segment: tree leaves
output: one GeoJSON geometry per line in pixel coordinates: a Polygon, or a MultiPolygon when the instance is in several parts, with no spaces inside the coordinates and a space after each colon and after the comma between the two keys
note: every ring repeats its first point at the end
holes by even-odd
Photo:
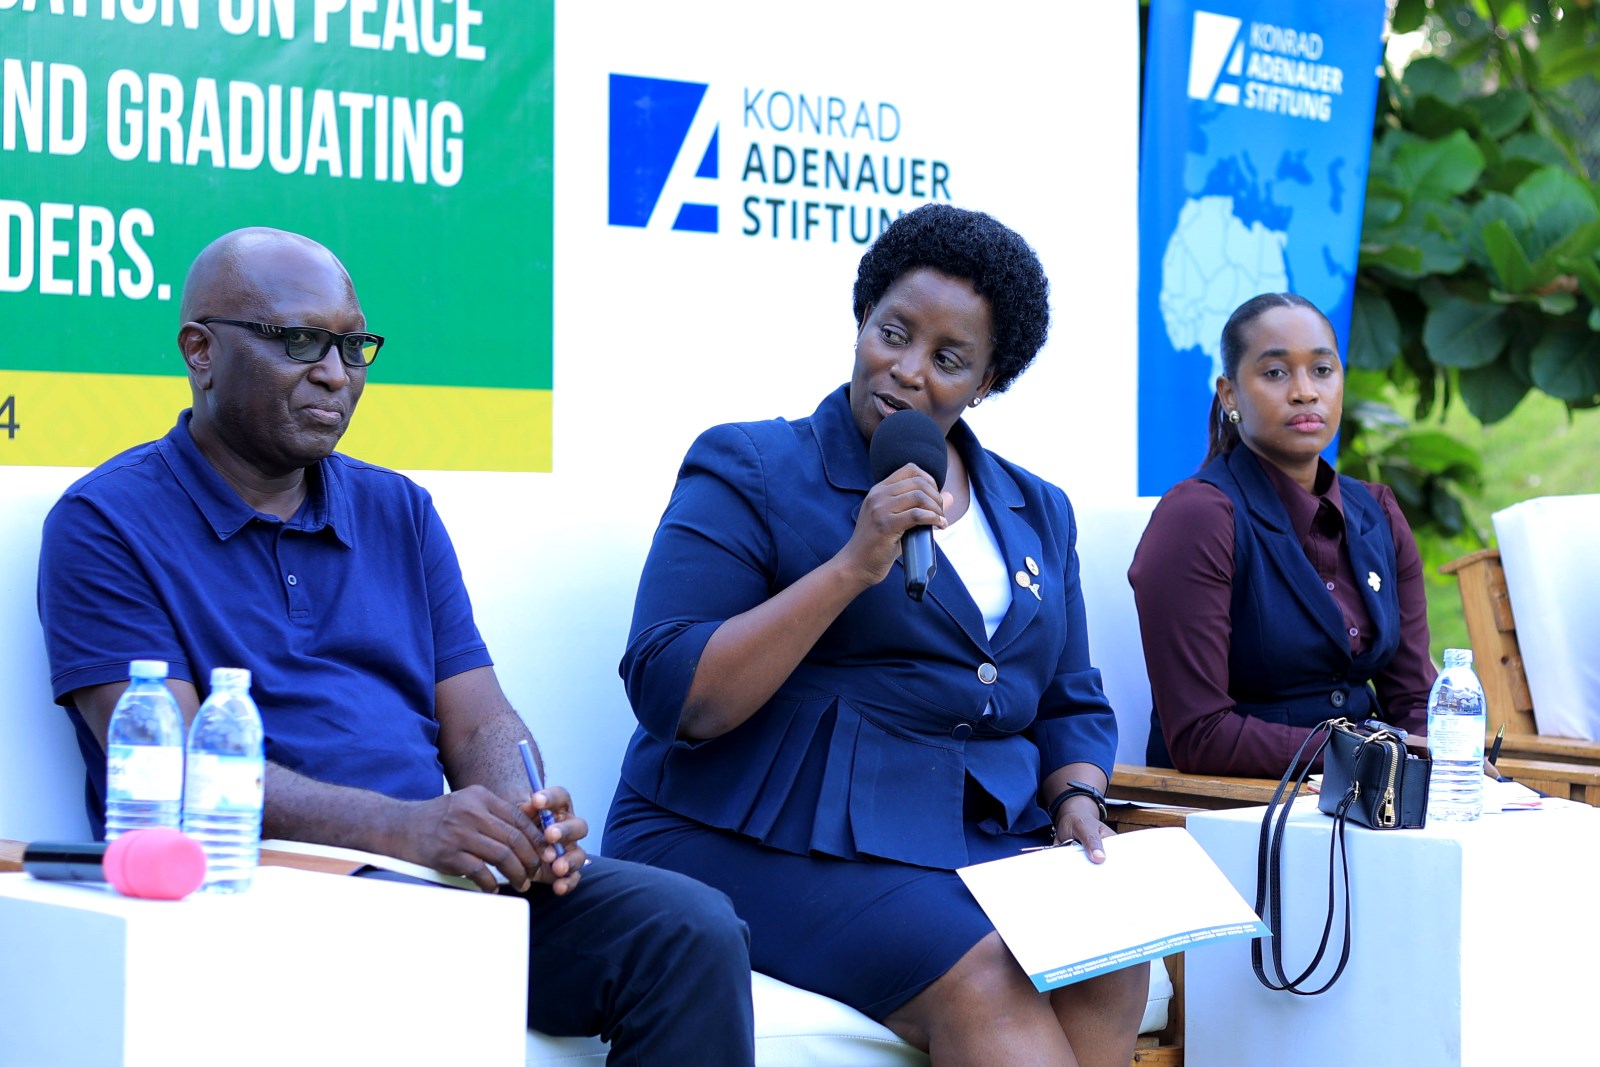
{"type": "Polygon", "coordinates": [[[1427,14],[1427,0],[1396,0],[1391,21],[1392,32],[1399,34],[1411,33],[1422,26],[1427,14]]]}
{"type": "Polygon", "coordinates": [[[1434,37],[1434,54],[1413,59],[1399,74],[1385,66],[1385,107],[1376,124],[1348,358],[1352,368],[1382,371],[1393,384],[1415,394],[1419,418],[1458,394],[1481,421],[1502,419],[1532,387],[1577,404],[1600,403],[1600,189],[1577,166],[1569,130],[1571,104],[1554,89],[1578,69],[1600,71],[1600,18],[1588,5],[1555,16],[1548,0],[1485,6],[1472,0],[1397,0],[1391,24],[1395,32],[1431,27],[1449,34],[1434,37]]]}
{"type": "Polygon", "coordinates": [[[1533,267],[1511,227],[1504,218],[1497,218],[1482,229],[1482,239],[1488,256],[1498,280],[1498,288],[1509,293],[1522,293],[1533,285],[1533,267]]]}
{"type": "Polygon", "coordinates": [[[1434,363],[1444,366],[1468,368],[1484,366],[1498,357],[1510,335],[1510,324],[1504,307],[1447,294],[1429,307],[1423,331],[1423,343],[1429,357],[1434,363]]]}
{"type": "Polygon", "coordinates": [[[1463,88],[1462,76],[1456,68],[1444,60],[1430,57],[1422,57],[1413,60],[1407,68],[1405,78],[1402,84],[1402,97],[1418,102],[1430,95],[1446,103],[1453,103],[1461,99],[1463,88]]]}
{"type": "Polygon", "coordinates": [[[1585,326],[1556,322],[1549,326],[1529,353],[1530,372],[1534,385],[1553,396],[1565,400],[1585,400],[1600,394],[1600,338],[1585,326]]]}
{"type": "Polygon", "coordinates": [[[1442,199],[1461,195],[1473,187],[1485,166],[1484,155],[1464,130],[1458,130],[1438,140],[1411,142],[1397,150],[1392,165],[1394,184],[1416,196],[1442,199]]]}
{"type": "Polygon", "coordinates": [[[1355,292],[1349,348],[1347,359],[1349,366],[1362,369],[1386,370],[1394,361],[1401,348],[1401,333],[1398,318],[1387,300],[1371,290],[1359,288],[1355,292]]]}
{"type": "Polygon", "coordinates": [[[1466,530],[1459,497],[1482,482],[1476,451],[1427,425],[1396,427],[1379,415],[1411,402],[1418,421],[1459,398],[1483,424],[1508,416],[1531,388],[1559,398],[1572,407],[1600,407],[1600,189],[1581,167],[1573,119],[1578,113],[1564,85],[1582,75],[1600,76],[1600,5],[1559,0],[1396,0],[1391,15],[1392,32],[1428,31],[1432,52],[1398,68],[1386,64],[1373,142],[1348,352],[1346,430],[1341,435],[1341,461],[1392,486],[1415,530],[1426,540],[1466,530]]]}
{"type": "Polygon", "coordinates": [[[1500,360],[1483,367],[1462,370],[1459,379],[1459,393],[1471,414],[1485,425],[1494,424],[1509,415],[1529,389],[1529,383],[1513,372],[1506,360],[1500,360]]]}
{"type": "Polygon", "coordinates": [[[1589,184],[1561,167],[1547,166],[1535,172],[1517,186],[1512,198],[1527,212],[1532,227],[1525,239],[1530,256],[1536,258],[1576,229],[1600,217],[1600,207],[1596,206],[1593,190],[1589,184]]]}
{"type": "Polygon", "coordinates": [[[1528,94],[1518,89],[1500,89],[1487,95],[1466,100],[1463,104],[1464,109],[1473,115],[1483,133],[1496,141],[1501,141],[1521,126],[1531,113],[1532,106],[1528,94]]]}
{"type": "Polygon", "coordinates": [[[1581,18],[1578,11],[1567,11],[1564,18],[1548,20],[1540,35],[1539,72],[1542,82],[1549,87],[1561,86],[1585,74],[1600,75],[1600,51],[1595,48],[1595,27],[1591,12],[1589,18],[1581,18]]]}

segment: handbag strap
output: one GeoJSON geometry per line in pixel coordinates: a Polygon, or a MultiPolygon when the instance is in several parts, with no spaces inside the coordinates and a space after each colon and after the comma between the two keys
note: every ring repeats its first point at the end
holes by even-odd
{"type": "Polygon", "coordinates": [[[1271,936],[1271,955],[1274,977],[1269,979],[1264,964],[1261,938],[1252,939],[1251,952],[1253,971],[1266,988],[1307,996],[1323,993],[1337,981],[1348,962],[1351,945],[1351,928],[1348,862],[1345,846],[1345,832],[1349,807],[1357,795],[1354,781],[1334,813],[1334,830],[1330,836],[1328,908],[1321,939],[1312,960],[1298,976],[1288,979],[1283,962],[1281,899],[1282,841],[1294,800],[1309,775],[1311,767],[1330,741],[1335,724],[1342,720],[1332,719],[1316,725],[1306,737],[1278,785],[1264,815],[1258,846],[1256,912],[1268,925],[1271,936]],[[1337,848],[1344,885],[1344,925],[1342,950],[1335,972],[1317,989],[1302,988],[1320,964],[1327,951],[1336,910],[1334,858],[1337,848]],[[1318,741],[1302,765],[1301,758],[1314,740],[1318,741]]]}

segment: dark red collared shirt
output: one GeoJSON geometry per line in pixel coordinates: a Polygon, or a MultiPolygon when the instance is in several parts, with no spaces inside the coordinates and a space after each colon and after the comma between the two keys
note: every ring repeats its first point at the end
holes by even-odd
{"type": "MultiPolygon", "coordinates": [[[[1229,686],[1234,524],[1232,504],[1221,489],[1191,478],[1171,489],[1152,515],[1129,572],[1137,604],[1152,695],[1166,723],[1165,736],[1195,738],[1186,752],[1172,752],[1179,769],[1193,772],[1278,778],[1306,736],[1303,728],[1267,722],[1236,713],[1229,686]]],[[[1385,719],[1415,734],[1425,734],[1427,697],[1436,674],[1430,656],[1421,560],[1408,525],[1389,487],[1365,482],[1388,516],[1397,554],[1401,631],[1396,654],[1372,681],[1385,719]]],[[[1367,650],[1373,639],[1372,625],[1356,582],[1371,579],[1355,575],[1346,550],[1343,502],[1333,469],[1321,461],[1314,491],[1307,491],[1269,462],[1261,464],[1283,502],[1300,543],[1344,617],[1353,656],[1367,650]]]]}

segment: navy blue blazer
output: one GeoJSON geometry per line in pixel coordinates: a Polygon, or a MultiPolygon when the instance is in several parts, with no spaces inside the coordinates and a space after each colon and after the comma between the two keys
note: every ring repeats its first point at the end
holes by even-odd
{"type": "Polygon", "coordinates": [[[679,717],[704,645],[722,622],[765,601],[836,554],[848,540],[872,479],[867,450],[841,386],[808,419],[722,425],[707,431],[690,447],[641,576],[628,647],[619,668],[639,723],[621,768],[625,783],[647,799],[702,824],[739,832],[778,848],[850,858],[877,857],[948,870],[968,863],[968,818],[988,833],[1041,831],[1050,824],[1036,797],[1043,776],[1068,762],[1089,761],[1110,773],[1116,746],[1116,721],[1088,655],[1071,505],[1060,489],[982,449],[963,422],[951,431],[1010,573],[1038,571],[1039,597],[1020,586],[992,640],[973,601],[943,552],[923,603],[908,598],[899,566],[845,609],[765,707],[728,734],[698,742],[677,739],[679,717]],[[969,776],[982,792],[967,796],[969,776]]]}
{"type": "MultiPolygon", "coordinates": [[[[1306,555],[1278,493],[1249,447],[1239,447],[1207,464],[1196,477],[1222,490],[1232,502],[1235,529],[1228,678],[1236,712],[1270,722],[1308,728],[1336,715],[1359,721],[1369,717],[1385,718],[1370,682],[1395,656],[1402,632],[1396,547],[1388,515],[1362,481],[1338,475],[1345,522],[1345,543],[1355,575],[1377,575],[1376,589],[1367,581],[1359,588],[1373,628],[1373,639],[1361,656],[1352,656],[1342,612],[1306,555]]],[[[1157,710],[1153,709],[1146,761],[1155,766],[1172,766],[1157,710]]]]}

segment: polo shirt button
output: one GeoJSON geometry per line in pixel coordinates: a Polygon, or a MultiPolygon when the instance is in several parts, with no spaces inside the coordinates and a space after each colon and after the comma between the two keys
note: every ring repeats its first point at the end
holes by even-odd
{"type": "Polygon", "coordinates": [[[1346,694],[1341,690],[1335,690],[1329,695],[1330,703],[1336,708],[1343,707],[1346,701],[1346,694]]]}
{"type": "Polygon", "coordinates": [[[1335,591],[1335,583],[1330,581],[1325,583],[1327,590],[1331,591],[1335,591]]]}
{"type": "Polygon", "coordinates": [[[978,667],[977,671],[977,675],[980,681],[987,685],[993,684],[997,678],[997,669],[993,663],[985,662],[978,667]]]}
{"type": "Polygon", "coordinates": [[[1358,628],[1353,627],[1348,630],[1349,636],[1354,637],[1358,636],[1359,632],[1358,628]]]}
{"type": "Polygon", "coordinates": [[[295,574],[289,574],[286,578],[287,584],[292,587],[298,585],[298,580],[295,574]]]}
{"type": "Polygon", "coordinates": [[[971,725],[963,722],[956,725],[951,732],[951,736],[958,741],[963,742],[971,736],[973,729],[971,725]]]}

